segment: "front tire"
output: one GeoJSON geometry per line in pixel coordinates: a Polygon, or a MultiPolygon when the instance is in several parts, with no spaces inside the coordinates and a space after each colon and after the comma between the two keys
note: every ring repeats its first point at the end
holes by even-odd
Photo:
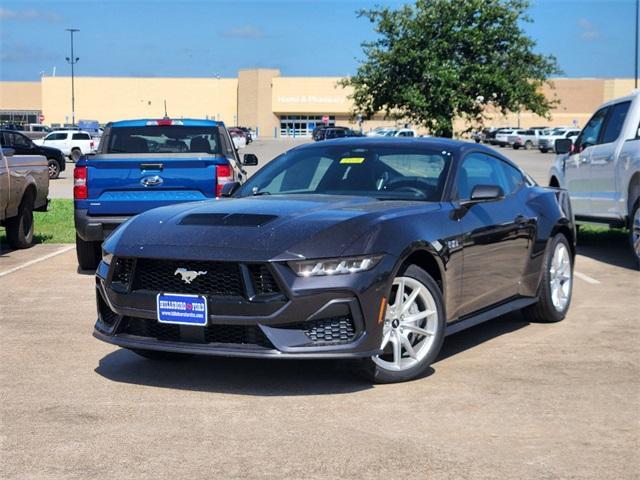
{"type": "Polygon", "coordinates": [[[533,143],[530,141],[526,141],[524,145],[524,149],[527,150],[533,146],[533,143]]]}
{"type": "Polygon", "coordinates": [[[538,294],[539,298],[537,303],[523,309],[523,314],[528,321],[539,323],[551,323],[558,322],[564,319],[569,308],[571,301],[573,282],[573,262],[569,242],[563,234],[558,234],[551,239],[544,260],[544,270],[538,294]]]}
{"type": "Polygon", "coordinates": [[[93,241],[83,241],[76,233],[76,248],[77,258],[80,269],[85,270],[96,270],[101,257],[101,242],[93,241]]]}
{"type": "Polygon", "coordinates": [[[540,151],[542,153],[547,153],[548,151],[548,149],[546,148],[541,148],[540,151]]]}
{"type": "Polygon", "coordinates": [[[15,249],[25,249],[31,246],[33,240],[34,230],[33,207],[34,209],[34,195],[31,191],[27,191],[20,204],[17,216],[6,221],[6,233],[8,242],[11,247],[15,249]]]}
{"type": "Polygon", "coordinates": [[[415,265],[410,265],[400,271],[394,281],[388,296],[388,303],[383,327],[382,354],[360,361],[360,372],[370,380],[377,383],[393,383],[411,380],[425,373],[438,356],[444,339],[445,325],[445,313],[444,304],[439,286],[429,274],[415,265]]]}
{"type": "Polygon", "coordinates": [[[61,167],[57,159],[48,159],[48,160],[49,179],[56,179],[59,177],[60,173],[61,167]]]}

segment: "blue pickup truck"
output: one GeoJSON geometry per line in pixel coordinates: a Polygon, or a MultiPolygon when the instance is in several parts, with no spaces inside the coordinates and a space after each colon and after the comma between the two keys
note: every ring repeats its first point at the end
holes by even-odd
{"type": "Polygon", "coordinates": [[[102,241],[122,223],[132,216],[153,208],[179,203],[212,199],[221,195],[223,185],[230,182],[242,182],[247,178],[243,165],[257,165],[256,155],[246,154],[242,163],[224,123],[207,120],[162,118],[158,120],[133,120],[114,122],[106,126],[96,155],[83,157],[77,162],[74,172],[74,196],[77,258],[81,269],[95,269],[100,259],[102,241]]]}

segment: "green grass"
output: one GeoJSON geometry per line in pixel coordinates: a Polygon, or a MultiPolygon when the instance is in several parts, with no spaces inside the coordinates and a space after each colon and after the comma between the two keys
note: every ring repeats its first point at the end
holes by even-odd
{"type": "MultiPolygon", "coordinates": [[[[75,243],[75,230],[73,214],[73,200],[69,199],[54,199],[49,203],[49,212],[34,212],[35,231],[34,236],[34,243],[75,243]]],[[[4,228],[0,228],[0,249],[7,248],[7,241],[4,228]]]]}

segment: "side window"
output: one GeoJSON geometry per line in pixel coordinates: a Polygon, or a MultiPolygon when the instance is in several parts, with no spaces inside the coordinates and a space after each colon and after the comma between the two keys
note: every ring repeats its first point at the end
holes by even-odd
{"type": "Polygon", "coordinates": [[[610,143],[617,140],[624,124],[631,102],[622,102],[611,107],[608,119],[605,128],[601,143],[610,143]]]}
{"type": "Polygon", "coordinates": [[[576,149],[580,151],[589,146],[596,145],[605,119],[608,111],[608,106],[595,113],[589,121],[576,141],[576,149]]]}
{"type": "Polygon", "coordinates": [[[231,142],[230,143],[227,131],[219,127],[219,132],[221,140],[222,147],[223,153],[224,151],[225,156],[229,157],[235,160],[236,156],[235,150],[231,142]]]}
{"type": "Polygon", "coordinates": [[[482,153],[475,152],[469,154],[464,158],[457,175],[456,182],[456,191],[458,200],[466,200],[470,199],[473,189],[479,185],[495,185],[501,187],[506,196],[513,191],[512,183],[508,180],[503,165],[505,163],[498,159],[482,153]]]}
{"type": "Polygon", "coordinates": [[[503,161],[498,161],[503,170],[506,181],[508,185],[508,190],[504,190],[505,196],[513,193],[521,187],[525,182],[523,174],[517,169],[503,161]]]}
{"type": "Polygon", "coordinates": [[[74,133],[72,136],[72,140],[90,140],[91,138],[89,134],[81,133],[74,133]]]}
{"type": "Polygon", "coordinates": [[[19,134],[15,133],[14,133],[12,134],[11,135],[11,142],[14,146],[19,147],[27,148],[30,147],[31,143],[27,138],[19,134]]]}

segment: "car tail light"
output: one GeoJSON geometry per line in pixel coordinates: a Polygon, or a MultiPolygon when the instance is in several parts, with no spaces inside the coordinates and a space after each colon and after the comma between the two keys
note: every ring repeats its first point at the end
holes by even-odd
{"type": "Polygon", "coordinates": [[[94,143],[92,140],[90,143],[90,147],[93,151],[94,147],[94,143]]]}
{"type": "Polygon", "coordinates": [[[82,200],[88,198],[87,173],[87,166],[76,166],[74,170],[74,184],[73,191],[75,200],[82,200]]]}
{"type": "Polygon", "coordinates": [[[151,120],[146,122],[147,127],[148,126],[166,126],[183,125],[183,122],[179,120],[174,120],[166,118],[162,118],[164,119],[156,120],[151,120]]]}
{"type": "Polygon", "coordinates": [[[216,175],[217,179],[216,188],[216,197],[220,197],[224,184],[233,181],[232,171],[230,165],[216,165],[216,175]]]}

